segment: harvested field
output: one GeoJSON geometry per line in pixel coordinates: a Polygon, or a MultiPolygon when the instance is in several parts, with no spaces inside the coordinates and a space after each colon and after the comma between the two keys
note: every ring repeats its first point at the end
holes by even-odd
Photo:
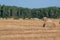
{"type": "MultiPolygon", "coordinates": [[[[59,19],[49,19],[53,21],[51,22],[55,24],[55,28],[54,26],[49,27],[49,23],[50,22],[46,23],[47,27],[43,27],[44,21],[43,21],[40,19],[24,19],[26,20],[21,19],[17,20],[9,19],[5,20],[7,19],[0,19],[0,40],[60,40],[60,28],[59,19]]],[[[50,23],[50,25],[51,25],[51,24],[50,23]]]]}

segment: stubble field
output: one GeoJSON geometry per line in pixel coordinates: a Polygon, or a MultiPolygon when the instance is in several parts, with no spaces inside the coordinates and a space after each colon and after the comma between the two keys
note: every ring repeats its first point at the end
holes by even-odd
{"type": "Polygon", "coordinates": [[[58,19],[49,19],[53,21],[51,22],[55,24],[55,28],[54,26],[49,27],[49,25],[52,25],[48,23],[45,25],[49,24],[48,25],[47,27],[43,27],[44,21],[43,21],[40,19],[24,19],[26,20],[21,19],[17,20],[9,19],[5,20],[7,19],[0,19],[0,40],[60,40],[60,26],[59,22],[60,20],[58,19]]]}

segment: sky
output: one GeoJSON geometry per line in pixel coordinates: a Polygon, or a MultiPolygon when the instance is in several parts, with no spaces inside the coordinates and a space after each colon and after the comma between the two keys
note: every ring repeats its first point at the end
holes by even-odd
{"type": "Polygon", "coordinates": [[[55,6],[60,7],[60,0],[0,0],[0,3],[1,5],[5,4],[3,5],[14,6],[22,7],[33,8],[42,8],[46,7],[55,6]]]}

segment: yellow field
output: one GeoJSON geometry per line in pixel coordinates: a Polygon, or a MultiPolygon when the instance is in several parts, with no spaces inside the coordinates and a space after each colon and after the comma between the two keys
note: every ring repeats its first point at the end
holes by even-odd
{"type": "MultiPolygon", "coordinates": [[[[55,25],[55,27],[48,27],[50,26],[46,27],[43,27],[44,21],[43,21],[40,19],[24,19],[26,20],[21,19],[17,20],[9,19],[5,20],[7,19],[0,19],[0,40],[60,40],[60,26],[59,22],[60,20],[58,19],[51,19],[52,21],[55,25]]],[[[50,23],[50,25],[51,25],[51,24],[50,23]]]]}

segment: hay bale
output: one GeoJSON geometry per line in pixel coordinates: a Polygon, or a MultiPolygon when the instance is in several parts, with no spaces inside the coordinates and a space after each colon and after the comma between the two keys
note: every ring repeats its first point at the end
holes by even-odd
{"type": "Polygon", "coordinates": [[[44,21],[43,27],[46,27],[51,29],[55,27],[56,27],[55,23],[53,23],[53,21],[49,19],[45,22],[44,21]]]}
{"type": "Polygon", "coordinates": [[[44,26],[49,27],[55,27],[56,25],[54,23],[50,22],[46,22],[46,25],[44,26]]]}
{"type": "Polygon", "coordinates": [[[47,16],[46,18],[45,16],[42,20],[45,22],[48,20],[47,16]]]}
{"type": "Polygon", "coordinates": [[[47,29],[55,29],[56,25],[54,23],[48,22],[47,22],[45,26],[47,29]]]}

